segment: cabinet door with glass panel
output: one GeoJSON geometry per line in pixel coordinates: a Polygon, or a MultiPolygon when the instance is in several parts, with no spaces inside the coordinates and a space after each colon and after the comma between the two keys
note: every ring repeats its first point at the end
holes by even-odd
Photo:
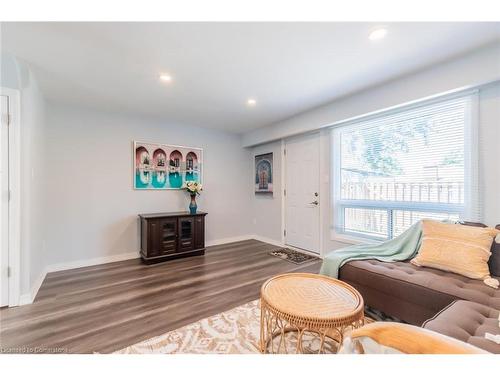
{"type": "Polygon", "coordinates": [[[168,254],[175,253],[177,246],[177,219],[175,218],[163,219],[160,221],[161,225],[161,242],[160,246],[161,248],[161,252],[163,255],[168,254]]]}
{"type": "Polygon", "coordinates": [[[179,233],[179,238],[178,251],[181,252],[192,250],[194,249],[194,217],[181,217],[178,219],[179,225],[178,229],[179,233]]]}

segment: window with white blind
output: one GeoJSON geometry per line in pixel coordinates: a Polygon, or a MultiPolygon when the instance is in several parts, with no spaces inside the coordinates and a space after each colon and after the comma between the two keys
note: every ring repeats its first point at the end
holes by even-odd
{"type": "Polygon", "coordinates": [[[333,178],[334,236],[360,237],[383,240],[392,238],[400,234],[412,224],[423,218],[461,220],[479,220],[479,207],[476,202],[477,194],[477,172],[475,144],[476,132],[474,124],[476,94],[469,94],[416,105],[335,128],[332,132],[333,150],[333,178]]]}

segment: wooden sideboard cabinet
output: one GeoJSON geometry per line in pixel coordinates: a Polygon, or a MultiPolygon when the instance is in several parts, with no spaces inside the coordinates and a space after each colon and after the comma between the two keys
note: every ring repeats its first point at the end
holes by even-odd
{"type": "Polygon", "coordinates": [[[141,232],[141,258],[148,264],[186,256],[203,255],[205,251],[205,216],[208,214],[202,211],[192,215],[188,212],[171,212],[167,213],[143,214],[139,215],[141,232]]]}

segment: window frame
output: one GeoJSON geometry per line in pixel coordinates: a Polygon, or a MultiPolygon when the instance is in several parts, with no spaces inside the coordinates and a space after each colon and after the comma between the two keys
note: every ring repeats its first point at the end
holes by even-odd
{"type": "Polygon", "coordinates": [[[478,133],[479,113],[478,109],[479,95],[479,90],[469,90],[461,92],[421,101],[380,112],[374,115],[363,116],[331,128],[331,174],[332,178],[331,191],[332,202],[331,207],[331,215],[332,221],[330,239],[334,241],[353,243],[363,243],[370,242],[377,243],[392,238],[393,228],[392,216],[394,211],[400,210],[421,212],[458,214],[460,220],[481,221],[481,213],[479,201],[479,183],[478,168],[479,140],[478,133]],[[341,176],[341,154],[340,133],[346,128],[358,125],[370,120],[378,119],[410,110],[456,99],[462,97],[469,97],[464,128],[464,204],[456,204],[425,202],[395,201],[355,200],[340,199],[341,190],[340,186],[341,176]],[[381,239],[376,236],[367,235],[358,232],[341,230],[344,222],[344,211],[347,208],[374,209],[387,211],[387,238],[381,239]]]}

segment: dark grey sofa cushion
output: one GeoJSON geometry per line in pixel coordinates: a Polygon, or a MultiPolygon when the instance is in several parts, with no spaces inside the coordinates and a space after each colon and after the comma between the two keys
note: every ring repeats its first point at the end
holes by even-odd
{"type": "Polygon", "coordinates": [[[494,241],[492,247],[491,251],[492,253],[488,262],[491,275],[494,276],[500,277],[500,244],[494,241]]]}

